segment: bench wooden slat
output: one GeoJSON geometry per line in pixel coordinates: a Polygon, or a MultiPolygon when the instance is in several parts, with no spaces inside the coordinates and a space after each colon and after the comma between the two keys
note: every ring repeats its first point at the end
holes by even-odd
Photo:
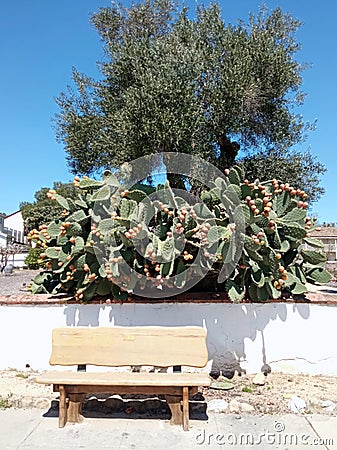
{"type": "MultiPolygon", "coordinates": [[[[123,395],[121,394],[152,395],[159,395],[182,396],[184,387],[180,386],[131,386],[95,385],[97,386],[89,385],[61,385],[53,384],[53,392],[60,392],[60,388],[65,386],[66,388],[67,394],[79,393],[90,394],[107,394],[112,395],[116,394],[123,395]]],[[[195,395],[198,391],[198,386],[188,386],[189,395],[195,395]]]]}
{"type": "Polygon", "coordinates": [[[210,379],[208,375],[204,373],[143,373],[121,372],[64,372],[52,371],[41,375],[35,379],[37,383],[47,384],[70,385],[82,385],[93,386],[97,385],[110,386],[210,386],[210,379]]]}
{"type": "Polygon", "coordinates": [[[207,363],[206,330],[200,327],[159,327],[155,326],[133,327],[125,327],[114,326],[110,327],[71,327],[54,329],[52,337],[53,344],[50,365],[78,365],[85,364],[101,366],[116,366],[143,365],[167,367],[178,365],[197,367],[204,367],[207,363]]]}

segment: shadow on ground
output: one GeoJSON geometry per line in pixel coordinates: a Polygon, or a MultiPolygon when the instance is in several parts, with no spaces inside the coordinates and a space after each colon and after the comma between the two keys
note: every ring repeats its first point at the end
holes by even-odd
{"type": "MultiPolygon", "coordinates": [[[[121,396],[117,395],[110,396],[106,395],[92,396],[89,395],[83,402],[82,415],[88,418],[114,418],[149,419],[153,418],[157,419],[168,420],[171,418],[171,413],[167,404],[163,396],[153,396],[153,397],[137,395],[138,396],[125,395],[121,396]]],[[[189,403],[189,412],[191,420],[200,420],[205,421],[209,419],[206,413],[207,404],[201,394],[197,394],[189,403]]],[[[59,413],[59,400],[52,400],[49,410],[43,414],[43,417],[58,417],[59,413]]]]}

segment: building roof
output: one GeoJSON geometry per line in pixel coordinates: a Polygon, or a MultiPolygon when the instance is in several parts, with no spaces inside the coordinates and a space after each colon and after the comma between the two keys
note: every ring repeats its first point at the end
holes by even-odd
{"type": "Polygon", "coordinates": [[[5,216],[5,219],[10,217],[18,213],[21,213],[21,210],[18,210],[10,214],[5,216]]]}
{"type": "Polygon", "coordinates": [[[316,230],[311,233],[312,237],[321,238],[329,237],[332,238],[337,238],[337,228],[335,227],[322,227],[320,231],[316,230]]]}

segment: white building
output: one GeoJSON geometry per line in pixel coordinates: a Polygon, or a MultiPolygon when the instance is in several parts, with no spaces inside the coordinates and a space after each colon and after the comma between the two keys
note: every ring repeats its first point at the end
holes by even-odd
{"type": "Polygon", "coordinates": [[[20,210],[7,216],[0,212],[0,247],[6,247],[8,240],[8,236],[10,236],[12,242],[22,244],[26,244],[26,239],[24,235],[24,223],[22,215],[20,210]]]}
{"type": "Polygon", "coordinates": [[[0,213],[0,247],[6,247],[7,243],[7,233],[5,233],[4,228],[4,220],[6,216],[4,213],[0,213]]]}
{"type": "Polygon", "coordinates": [[[312,233],[312,237],[316,238],[321,240],[325,247],[322,249],[327,256],[327,263],[337,263],[337,228],[333,227],[329,227],[323,226],[318,232],[317,230],[312,233]]]}
{"type": "Polygon", "coordinates": [[[1,231],[0,232],[0,247],[6,247],[7,241],[7,235],[1,231]]]}

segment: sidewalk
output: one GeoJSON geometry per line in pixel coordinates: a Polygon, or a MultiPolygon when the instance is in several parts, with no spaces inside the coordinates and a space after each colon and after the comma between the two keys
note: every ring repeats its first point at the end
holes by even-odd
{"type": "Polygon", "coordinates": [[[208,421],[194,420],[190,421],[190,431],[184,432],[180,426],[171,426],[167,420],[143,419],[97,418],[85,418],[82,424],[67,424],[65,428],[58,429],[58,417],[43,417],[45,410],[31,409],[9,409],[0,411],[0,450],[30,449],[35,450],[86,449],[99,450],[103,449],[124,450],[160,449],[167,448],[188,450],[201,448],[210,449],[224,448],[239,449],[261,449],[298,450],[312,448],[328,450],[337,449],[337,417],[292,415],[276,416],[233,415],[209,413],[208,421]]]}

